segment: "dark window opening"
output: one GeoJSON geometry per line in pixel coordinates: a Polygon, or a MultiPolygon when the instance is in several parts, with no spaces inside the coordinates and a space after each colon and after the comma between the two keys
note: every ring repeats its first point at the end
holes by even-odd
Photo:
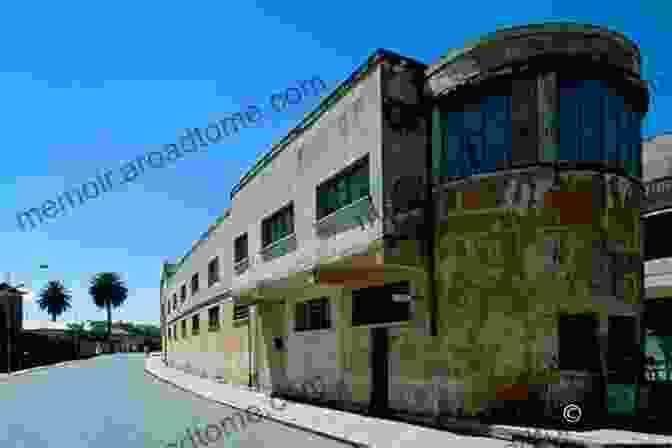
{"type": "Polygon", "coordinates": [[[313,299],[305,302],[297,303],[295,307],[295,331],[305,331],[325,329],[331,328],[331,318],[328,298],[320,298],[318,299],[313,299]]]}
{"type": "Polygon", "coordinates": [[[410,303],[397,301],[393,299],[394,295],[409,295],[409,282],[401,282],[379,287],[371,287],[353,291],[352,325],[355,326],[407,321],[411,319],[410,310],[410,303]]]}

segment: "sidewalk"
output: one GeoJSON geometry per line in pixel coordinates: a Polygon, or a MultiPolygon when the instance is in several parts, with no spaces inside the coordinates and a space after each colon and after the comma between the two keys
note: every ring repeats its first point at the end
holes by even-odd
{"type": "MultiPolygon", "coordinates": [[[[599,447],[672,447],[672,437],[668,437],[617,430],[603,430],[579,432],[566,432],[560,440],[557,431],[501,425],[487,425],[476,423],[465,424],[457,421],[445,425],[461,432],[467,430],[484,436],[469,436],[400,422],[374,418],[321,407],[287,401],[285,410],[279,411],[271,407],[269,395],[198,377],[164,365],[160,357],[146,358],[145,368],[146,372],[178,387],[210,400],[243,410],[251,406],[257,406],[275,421],[361,447],[382,448],[391,448],[411,446],[432,447],[489,447],[513,448],[534,446],[511,440],[528,435],[534,430],[538,435],[537,442],[541,442],[541,438],[562,441],[564,446],[599,447]]],[[[537,446],[560,446],[555,444],[537,446]]]]}

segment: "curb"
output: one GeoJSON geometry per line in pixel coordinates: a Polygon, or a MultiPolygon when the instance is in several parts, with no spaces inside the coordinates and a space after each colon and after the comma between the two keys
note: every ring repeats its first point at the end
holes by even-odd
{"type": "Polygon", "coordinates": [[[85,358],[81,359],[61,362],[59,363],[41,366],[31,368],[12,372],[8,374],[3,374],[0,378],[9,378],[14,376],[18,376],[28,374],[40,370],[57,367],[61,367],[78,362],[85,361],[92,358],[85,358]]]}
{"type": "MultiPolygon", "coordinates": [[[[264,415],[262,418],[269,420],[297,429],[308,432],[322,437],[331,439],[342,443],[346,443],[355,447],[356,448],[374,448],[373,446],[360,442],[358,442],[308,427],[293,423],[291,423],[269,415],[264,415]]],[[[144,371],[148,374],[179,389],[190,393],[199,397],[216,403],[225,405],[241,411],[245,411],[245,409],[239,407],[239,406],[203,395],[190,389],[188,389],[159,376],[159,375],[153,372],[145,365],[144,371]]]]}

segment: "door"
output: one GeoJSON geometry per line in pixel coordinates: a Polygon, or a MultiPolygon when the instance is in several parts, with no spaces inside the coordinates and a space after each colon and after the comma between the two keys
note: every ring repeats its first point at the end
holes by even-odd
{"type": "Polygon", "coordinates": [[[387,328],[371,328],[371,390],[370,411],[374,414],[383,414],[388,411],[389,377],[389,371],[388,358],[389,360],[388,332],[387,328]]]}

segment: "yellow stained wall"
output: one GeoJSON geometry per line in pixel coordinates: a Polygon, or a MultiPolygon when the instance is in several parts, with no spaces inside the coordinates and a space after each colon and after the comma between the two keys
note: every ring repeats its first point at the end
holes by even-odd
{"type": "MultiPolygon", "coordinates": [[[[249,364],[241,365],[241,353],[249,351],[248,320],[233,322],[233,302],[219,304],[220,329],[216,331],[210,331],[208,321],[208,311],[212,306],[205,308],[199,312],[199,334],[193,336],[192,316],[180,319],[173,324],[177,330],[178,340],[172,339],[168,342],[168,353],[203,354],[208,357],[208,364],[201,366],[196,358],[191,364],[200,369],[213,365],[223,368],[223,378],[230,383],[247,385],[249,380],[249,364]],[[183,339],[182,332],[182,321],[186,321],[187,337],[183,339]]],[[[254,320],[250,324],[253,337],[256,331],[254,320]]]]}
{"type": "MultiPolygon", "coordinates": [[[[575,313],[596,312],[601,319],[607,319],[610,309],[592,301],[591,282],[593,278],[593,240],[623,241],[626,253],[641,256],[639,220],[639,210],[628,205],[621,194],[607,194],[607,208],[581,207],[579,202],[568,204],[574,209],[543,207],[536,209],[508,210],[495,208],[496,192],[488,178],[481,180],[482,186],[475,205],[468,193],[453,193],[453,205],[449,219],[436,230],[436,257],[439,336],[432,338],[422,328],[429,316],[424,282],[412,282],[418,291],[415,318],[390,338],[390,351],[399,353],[401,383],[430,386],[433,374],[446,371],[451,381],[461,383],[465,390],[463,412],[473,416],[487,407],[488,400],[495,400],[502,387],[513,384],[557,384],[559,371],[548,368],[549,341],[557,337],[558,313],[563,312],[575,313]],[[561,265],[555,272],[545,267],[544,241],[547,237],[561,240],[561,265]]],[[[353,400],[368,400],[369,350],[367,329],[350,329],[349,334],[352,366],[356,381],[353,387],[353,400]]],[[[593,177],[575,174],[562,176],[560,192],[583,193],[592,197],[596,188],[593,177]]],[[[638,303],[641,296],[641,280],[639,270],[625,273],[624,296],[620,299],[627,303],[638,303]]]]}

